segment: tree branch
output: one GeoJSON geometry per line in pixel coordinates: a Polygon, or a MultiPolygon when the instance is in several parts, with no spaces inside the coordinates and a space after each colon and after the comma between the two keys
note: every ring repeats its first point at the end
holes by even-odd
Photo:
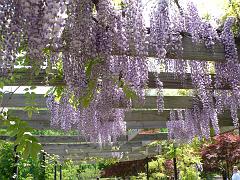
{"type": "Polygon", "coordinates": [[[2,114],[5,108],[8,103],[12,98],[12,95],[22,86],[18,86],[15,90],[9,93],[10,95],[8,99],[7,99],[5,103],[2,101],[1,105],[2,109],[1,108],[0,114],[2,114]]]}

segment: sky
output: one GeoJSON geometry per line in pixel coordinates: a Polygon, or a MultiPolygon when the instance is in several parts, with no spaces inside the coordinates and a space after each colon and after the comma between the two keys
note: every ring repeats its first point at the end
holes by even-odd
{"type": "MultiPolygon", "coordinates": [[[[206,14],[207,13],[208,13],[213,17],[217,18],[221,17],[224,13],[225,7],[225,5],[228,0],[192,0],[192,2],[194,2],[197,6],[199,10],[199,12],[202,16],[206,14]]],[[[183,1],[185,0],[181,0],[183,1]]],[[[186,0],[185,1],[186,3],[186,0]]]]}
{"type": "Polygon", "coordinates": [[[216,20],[217,20],[222,17],[225,13],[226,6],[229,0],[192,0],[197,6],[199,10],[199,12],[202,17],[207,14],[209,14],[211,17],[210,23],[211,23],[213,27],[217,27],[220,25],[218,25],[216,20]]]}
{"type": "MultiPolygon", "coordinates": [[[[215,20],[218,19],[224,15],[226,5],[229,0],[178,0],[180,6],[185,7],[187,3],[191,1],[192,2],[196,5],[199,11],[200,16],[203,17],[207,14],[209,14],[212,18],[211,23],[214,27],[215,26],[217,25],[215,20]]],[[[156,0],[142,0],[145,8],[145,15],[144,17],[146,25],[149,26],[149,15],[151,7],[157,2],[159,2],[156,0]]],[[[174,2],[174,0],[166,0],[167,1],[174,2]]],[[[164,1],[166,1],[165,0],[161,0],[164,1]]]]}

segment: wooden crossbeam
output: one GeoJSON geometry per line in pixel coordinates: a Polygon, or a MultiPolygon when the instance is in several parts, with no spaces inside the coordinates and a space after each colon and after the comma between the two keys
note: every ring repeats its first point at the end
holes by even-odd
{"type": "MultiPolygon", "coordinates": [[[[161,113],[158,113],[157,110],[139,110],[135,111],[125,112],[125,121],[162,121],[166,122],[168,120],[169,110],[166,110],[161,113]]],[[[48,122],[50,119],[50,115],[48,110],[40,110],[39,113],[33,113],[31,119],[28,116],[27,112],[22,110],[9,110],[9,114],[13,116],[16,116],[23,120],[30,121],[34,121],[38,122],[39,121],[43,122],[46,121],[48,122]]]]}
{"type": "Polygon", "coordinates": [[[44,147],[44,149],[47,153],[51,154],[64,155],[73,155],[77,156],[86,153],[106,153],[123,152],[131,152],[132,150],[132,149],[131,145],[127,144],[129,145],[124,147],[125,148],[117,149],[103,149],[89,148],[80,147],[82,148],[73,147],[75,148],[63,148],[59,146],[58,146],[55,148],[51,148],[47,146],[44,147]]]}
{"type": "MultiPolygon", "coordinates": [[[[43,70],[37,77],[32,77],[26,73],[17,71],[14,73],[22,78],[18,79],[14,82],[10,82],[5,85],[8,86],[25,86],[29,85],[42,86],[47,86],[45,85],[54,86],[64,86],[66,85],[62,78],[53,78],[55,79],[48,78],[48,80],[46,83],[46,74],[43,70]]],[[[181,88],[186,89],[191,89],[193,88],[190,74],[186,74],[186,77],[183,82],[182,79],[178,76],[176,74],[172,73],[161,72],[159,75],[160,78],[163,83],[164,88],[173,89],[181,88]]],[[[148,77],[148,88],[156,88],[156,85],[155,76],[153,72],[149,72],[148,77]]]]}
{"type": "MultiPolygon", "coordinates": [[[[73,135],[75,136],[68,136],[70,135],[63,136],[65,135],[53,136],[39,135],[35,135],[37,136],[33,136],[36,137],[39,141],[41,143],[62,143],[67,142],[71,143],[76,142],[86,142],[86,139],[85,141],[84,137],[73,135]]],[[[10,141],[14,139],[15,138],[12,138],[6,135],[1,135],[0,138],[2,140],[10,140],[10,141]]]]}
{"type": "MultiPolygon", "coordinates": [[[[225,55],[224,46],[220,43],[216,43],[214,44],[212,49],[207,49],[204,43],[194,43],[192,42],[192,38],[188,36],[183,36],[182,41],[183,51],[182,55],[182,59],[190,60],[194,60],[211,61],[221,62],[225,61],[225,55]]],[[[149,48],[149,56],[152,57],[156,57],[156,50],[152,48],[149,48]]],[[[168,51],[167,54],[167,58],[174,59],[180,59],[178,58],[180,57],[175,54],[170,54],[168,51]]]]}
{"type": "Polygon", "coordinates": [[[130,121],[126,122],[126,125],[127,129],[139,129],[154,128],[166,128],[166,121],[150,121],[146,120],[148,121],[130,121]]]}
{"type": "MultiPolygon", "coordinates": [[[[75,156],[73,155],[61,155],[59,156],[60,160],[60,161],[69,160],[69,159],[73,161],[75,163],[73,164],[78,164],[79,161],[84,160],[87,158],[92,157],[96,157],[109,158],[113,157],[113,154],[111,153],[83,153],[75,156]]],[[[128,153],[128,158],[124,157],[123,159],[120,159],[120,161],[125,161],[141,159],[145,158],[145,155],[142,153],[135,152],[131,153],[128,153]]]]}
{"type": "MultiPolygon", "coordinates": [[[[164,96],[164,103],[165,109],[180,109],[191,108],[192,106],[192,97],[190,96],[164,96]]],[[[4,105],[6,101],[7,102],[6,107],[13,108],[19,107],[19,108],[23,107],[28,106],[27,101],[26,103],[26,98],[24,94],[14,94],[11,96],[7,94],[3,96],[3,103],[4,105]],[[10,97],[10,101],[9,99],[10,97]]],[[[156,96],[146,96],[145,99],[145,103],[143,104],[139,103],[137,100],[133,100],[133,109],[157,109],[157,104],[156,106],[157,98],[156,96]]],[[[35,103],[36,101],[38,107],[41,108],[46,108],[46,98],[43,96],[45,95],[37,94],[35,96],[35,103]]]]}
{"type": "Polygon", "coordinates": [[[127,140],[129,141],[133,140],[137,135],[138,137],[139,132],[141,132],[141,129],[131,129],[133,130],[128,130],[127,135],[127,140]]]}
{"type": "MultiPolygon", "coordinates": [[[[138,110],[134,111],[126,112],[125,116],[125,120],[127,124],[127,128],[132,129],[156,128],[165,128],[166,126],[166,121],[168,120],[169,114],[169,110],[166,110],[161,113],[158,113],[157,110],[138,110]]],[[[38,129],[50,129],[49,121],[50,119],[50,115],[48,111],[47,110],[43,110],[39,111],[39,114],[33,113],[32,118],[32,120],[29,120],[29,119],[26,112],[22,110],[11,110],[9,113],[14,116],[16,116],[23,120],[24,120],[28,121],[31,126],[38,129]]],[[[222,126],[233,126],[233,125],[229,111],[225,111],[222,115],[219,115],[219,125],[222,126]]]]}
{"type": "MultiPolygon", "coordinates": [[[[44,150],[48,151],[46,152],[53,151],[57,151],[62,150],[70,152],[68,151],[70,151],[73,153],[74,150],[78,150],[78,152],[85,151],[91,152],[89,151],[103,151],[105,150],[110,151],[114,151],[114,148],[115,146],[120,147],[122,144],[118,142],[117,142],[113,144],[106,144],[101,147],[99,144],[93,143],[42,143],[44,150]]],[[[132,142],[128,142],[128,145],[124,148],[127,149],[131,149],[131,147],[139,146],[143,144],[142,143],[141,141],[134,141],[132,142]]]]}
{"type": "Polygon", "coordinates": [[[146,141],[161,140],[166,140],[168,136],[168,133],[155,133],[153,134],[139,134],[132,139],[132,141],[146,141]]]}
{"type": "MultiPolygon", "coordinates": [[[[142,141],[140,140],[144,137],[143,136],[135,139],[140,141],[129,141],[120,146],[120,149],[116,148],[117,147],[107,145],[101,148],[97,145],[93,143],[68,143],[43,143],[43,147],[45,151],[49,154],[54,154],[59,156],[60,160],[72,159],[74,161],[82,160],[86,158],[87,157],[112,157],[114,156],[114,152],[127,153],[127,156],[131,159],[138,159],[142,158],[143,155],[145,155],[141,147],[145,144],[146,140],[142,141]],[[134,153],[133,151],[134,148],[134,153]]],[[[161,136],[155,136],[154,140],[160,140],[159,137],[161,136]]],[[[148,153],[155,154],[156,154],[155,149],[148,153]]],[[[161,138],[164,137],[165,139],[165,135],[164,134],[161,138]]],[[[153,136],[150,138],[153,140],[152,138],[153,136]]],[[[125,159],[121,159],[121,161],[123,160],[125,159]]]]}
{"type": "MultiPolygon", "coordinates": [[[[84,142],[88,142],[83,136],[73,135],[60,135],[56,136],[50,135],[37,135],[33,136],[36,137],[39,141],[41,143],[75,143],[84,142]]],[[[0,138],[2,140],[14,140],[14,138],[12,138],[6,135],[1,135],[0,138]]],[[[124,135],[120,137],[119,136],[118,141],[127,141],[127,136],[124,135]]]]}
{"type": "MultiPolygon", "coordinates": [[[[193,43],[191,37],[185,36],[184,36],[182,40],[183,44],[183,51],[181,59],[188,60],[198,60],[207,61],[224,62],[225,60],[225,53],[224,48],[222,44],[218,42],[215,43],[211,49],[206,48],[205,44],[203,43],[193,43]]],[[[16,74],[21,77],[21,78],[14,82],[16,83],[12,82],[7,85],[47,85],[64,85],[63,79],[59,78],[60,77],[55,77],[53,82],[52,78],[48,79],[48,83],[46,83],[46,75],[43,71],[38,76],[31,79],[31,76],[25,72],[17,71],[16,70],[16,74]]],[[[192,88],[191,79],[189,75],[188,73],[186,81],[184,84],[180,81],[179,83],[179,78],[174,75],[170,73],[165,74],[161,72],[160,76],[162,81],[165,88],[183,88],[187,89],[192,88]]],[[[156,87],[154,77],[153,79],[153,75],[150,71],[149,76],[149,88],[154,88],[156,87]]],[[[149,47],[149,57],[156,57],[156,53],[157,54],[155,49],[151,47],[149,47]]],[[[168,51],[167,56],[167,58],[172,59],[179,59],[180,57],[173,53],[169,53],[168,51]]],[[[238,52],[238,56],[240,59],[240,41],[236,39],[236,44],[238,52]]],[[[125,53],[130,56],[133,55],[132,52],[130,53],[125,53]]]]}
{"type": "MultiPolygon", "coordinates": [[[[64,86],[66,85],[63,79],[59,78],[55,78],[53,79],[49,77],[47,82],[46,79],[47,75],[46,75],[45,71],[39,72],[41,73],[37,76],[33,77],[26,72],[20,72],[16,70],[15,74],[21,77],[14,82],[10,82],[5,85],[8,86],[29,86],[33,85],[38,86],[64,86]]],[[[180,78],[182,77],[174,73],[160,72],[158,75],[163,83],[163,87],[167,89],[192,89],[194,88],[192,84],[191,74],[189,73],[186,74],[184,79],[180,78]]],[[[153,72],[148,72],[148,80],[147,87],[150,88],[157,88],[156,84],[156,80],[155,76],[153,72]]],[[[214,89],[214,84],[215,80],[214,75],[211,75],[213,87],[214,89]]],[[[229,89],[229,86],[226,85],[226,86],[221,89],[229,89]]]]}
{"type": "Polygon", "coordinates": [[[77,149],[79,148],[67,149],[61,148],[59,147],[55,149],[51,149],[46,146],[44,147],[46,148],[44,148],[47,153],[51,154],[66,155],[70,154],[75,155],[81,154],[89,152],[91,153],[98,152],[126,152],[130,151],[130,148],[122,149],[121,151],[117,149],[111,149],[113,150],[107,149],[108,150],[102,149],[86,148],[81,148],[77,149]]]}

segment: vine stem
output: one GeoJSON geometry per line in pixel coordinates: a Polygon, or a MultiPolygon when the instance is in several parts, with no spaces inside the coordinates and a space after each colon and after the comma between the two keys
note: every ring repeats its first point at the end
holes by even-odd
{"type": "Polygon", "coordinates": [[[4,103],[3,99],[1,103],[2,108],[0,112],[0,114],[2,114],[5,108],[8,103],[12,98],[13,94],[22,86],[18,86],[15,90],[9,93],[10,95],[8,99],[7,99],[5,103],[4,103]]]}

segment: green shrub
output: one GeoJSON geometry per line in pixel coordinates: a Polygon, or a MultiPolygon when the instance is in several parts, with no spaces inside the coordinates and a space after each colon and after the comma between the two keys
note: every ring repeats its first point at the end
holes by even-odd
{"type": "Polygon", "coordinates": [[[14,153],[13,151],[14,147],[12,143],[8,143],[6,142],[0,141],[0,174],[1,180],[8,180],[12,177],[13,173],[14,163],[14,153]]]}

